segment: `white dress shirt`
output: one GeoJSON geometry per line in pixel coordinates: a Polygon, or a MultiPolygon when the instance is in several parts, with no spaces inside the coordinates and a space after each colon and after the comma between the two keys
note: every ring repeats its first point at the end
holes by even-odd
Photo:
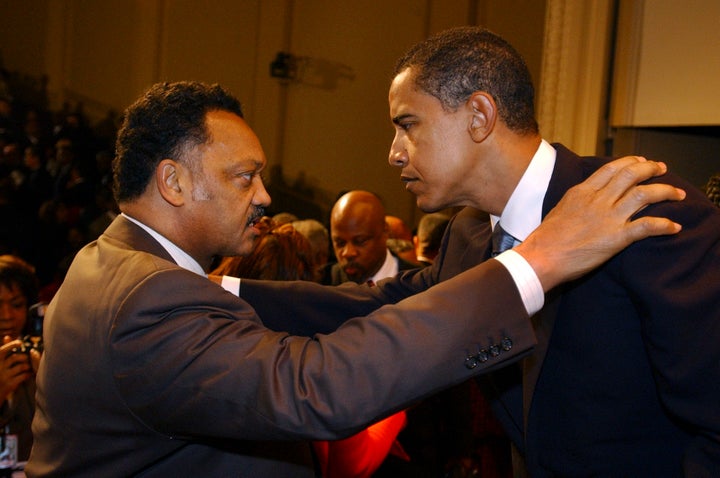
{"type": "Polygon", "coordinates": [[[391,254],[390,250],[386,248],[386,257],[384,262],[380,269],[372,276],[368,279],[375,283],[383,279],[397,275],[399,271],[399,262],[397,258],[391,254]]]}
{"type": "Polygon", "coordinates": [[[206,272],[202,268],[199,263],[188,254],[176,245],[153,229],[137,220],[123,213],[121,213],[124,217],[142,228],[161,244],[161,245],[171,256],[176,263],[181,267],[203,276],[207,276],[206,272]]]}
{"type": "MultiPolygon", "coordinates": [[[[491,224],[493,229],[499,221],[504,229],[516,239],[516,245],[525,240],[530,233],[540,225],[542,218],[542,205],[554,168],[556,156],[556,151],[547,141],[543,140],[518,184],[513,192],[500,217],[491,215],[491,224]]],[[[531,315],[541,309],[544,303],[544,295],[541,284],[535,273],[526,261],[514,251],[510,250],[495,257],[509,269],[519,289],[527,311],[531,315]],[[510,263],[506,262],[505,256],[509,252],[518,257],[510,258],[510,263]],[[518,258],[522,259],[523,264],[515,264],[518,258]],[[528,273],[526,267],[531,269],[532,274],[528,273]]]]}

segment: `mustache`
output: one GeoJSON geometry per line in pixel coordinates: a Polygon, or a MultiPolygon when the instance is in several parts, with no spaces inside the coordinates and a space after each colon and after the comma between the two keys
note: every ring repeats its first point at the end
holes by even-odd
{"type": "Polygon", "coordinates": [[[248,219],[247,225],[250,226],[257,222],[257,221],[265,215],[265,208],[261,206],[255,206],[251,215],[248,219]]]}

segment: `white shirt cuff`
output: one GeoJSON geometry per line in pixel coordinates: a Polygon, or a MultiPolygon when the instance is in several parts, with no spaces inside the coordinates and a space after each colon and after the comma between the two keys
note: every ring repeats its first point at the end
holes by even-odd
{"type": "Polygon", "coordinates": [[[240,278],[233,277],[229,276],[222,276],[221,286],[226,290],[234,295],[239,296],[240,282],[240,278]]]}
{"type": "Polygon", "coordinates": [[[498,255],[495,259],[501,262],[510,273],[518,289],[527,312],[531,316],[542,308],[544,304],[544,294],[542,286],[534,270],[523,256],[510,249],[498,255]]]}

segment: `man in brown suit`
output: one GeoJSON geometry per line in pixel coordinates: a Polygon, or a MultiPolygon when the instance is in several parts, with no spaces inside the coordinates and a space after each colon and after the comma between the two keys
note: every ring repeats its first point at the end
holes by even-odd
{"type": "Polygon", "coordinates": [[[117,143],[114,173],[116,198],[122,213],[98,239],[79,251],[45,318],[45,350],[37,378],[37,410],[33,426],[35,444],[26,470],[27,476],[239,476],[308,477],[314,474],[307,439],[341,439],[425,396],[517,360],[531,350],[536,340],[528,317],[543,303],[543,290],[587,272],[633,241],[652,235],[678,232],[680,226],[662,218],[628,219],[647,203],[683,196],[677,189],[654,185],[639,195],[635,183],[664,171],[661,165],[629,158],[601,170],[569,193],[546,222],[519,247],[401,303],[346,322],[332,334],[303,337],[269,329],[250,305],[206,278],[205,272],[214,256],[247,254],[259,232],[256,223],[270,199],[259,176],[267,163],[258,139],[243,118],[239,103],[220,87],[185,82],[156,85],[127,110],[117,143]],[[491,345],[498,353],[483,363],[473,358],[477,349],[491,345]]]}

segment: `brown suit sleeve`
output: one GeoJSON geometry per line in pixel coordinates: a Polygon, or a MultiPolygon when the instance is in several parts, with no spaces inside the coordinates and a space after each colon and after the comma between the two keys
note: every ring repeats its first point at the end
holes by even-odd
{"type": "MultiPolygon", "coordinates": [[[[515,361],[531,349],[535,342],[533,330],[511,277],[497,261],[489,261],[423,293],[377,310],[366,317],[350,319],[331,334],[311,337],[295,336],[266,329],[252,307],[204,278],[176,269],[158,271],[144,279],[127,297],[117,315],[110,339],[116,386],[132,411],[152,428],[171,435],[231,437],[243,439],[298,438],[331,439],[345,436],[427,395],[515,361]]],[[[293,304],[288,302],[287,313],[293,315],[293,304]]]]}

